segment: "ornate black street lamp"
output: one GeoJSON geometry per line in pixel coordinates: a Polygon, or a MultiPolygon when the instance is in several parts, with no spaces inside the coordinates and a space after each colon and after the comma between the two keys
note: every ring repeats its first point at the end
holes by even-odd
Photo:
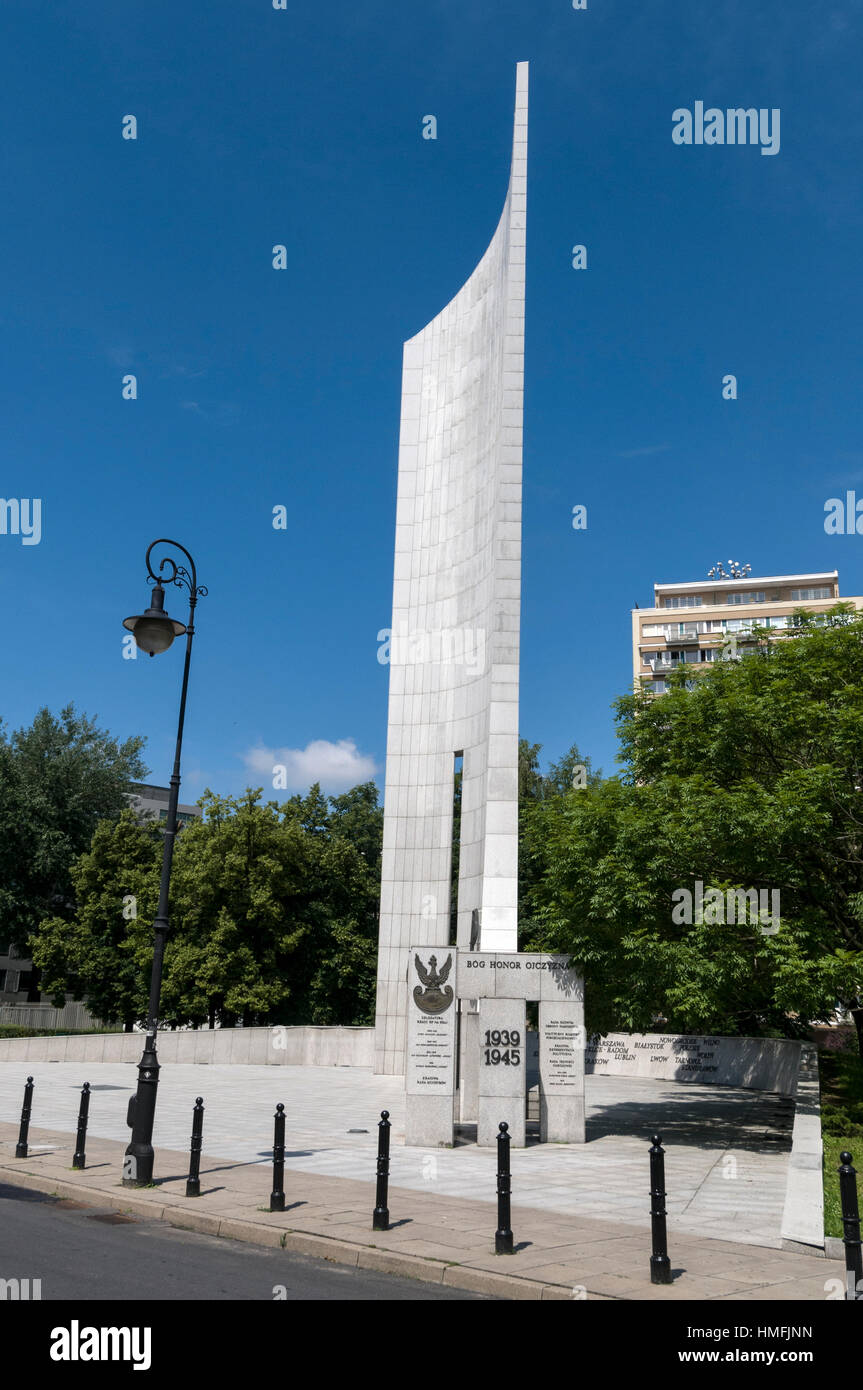
{"type": "Polygon", "coordinates": [[[207,594],[206,587],[198,586],[194,561],[188,551],[176,542],[162,538],[149,545],[145,559],[149,582],[153,583],[151,606],[143,614],[125,619],[123,625],[133,633],[137,646],[151,656],[168,649],[176,636],[187,636],[175,754],[164,837],[163,857],[158,908],[154,924],[154,950],[146,1041],[139,1066],[136,1096],[130,1099],[127,1121],[132,1130],[131,1140],[125,1152],[123,1184],[132,1187],[145,1186],[152,1181],[154,1156],[152,1138],[159,1072],[156,1043],[165,944],[169,928],[168,905],[180,782],[180,761],[196,603],[198,598],[207,594]],[[166,566],[170,568],[166,581],[187,589],[190,597],[189,618],[185,626],[164,612],[164,591],[163,578],[166,566]],[[189,569],[177,565],[171,556],[163,557],[155,573],[150,562],[150,555],[156,545],[174,546],[187,558],[189,569]]]}

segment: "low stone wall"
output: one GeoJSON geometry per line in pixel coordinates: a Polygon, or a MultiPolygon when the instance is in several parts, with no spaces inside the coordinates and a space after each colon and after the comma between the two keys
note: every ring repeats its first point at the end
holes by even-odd
{"type": "MultiPolygon", "coordinates": [[[[736,1086],[791,1095],[796,1093],[803,1044],[784,1040],[653,1034],[611,1034],[588,1041],[585,1063],[586,1074],[607,1074],[736,1086]]],[[[168,1031],[159,1034],[159,1060],[189,1063],[373,1067],[373,1027],[306,1026],[168,1031]]],[[[142,1032],[0,1039],[0,1061],[50,1061],[137,1062],[142,1051],[142,1032]]]]}
{"type": "Polygon", "coordinates": [[[618,1034],[594,1037],[588,1040],[585,1061],[585,1074],[603,1074],[708,1083],[774,1092],[791,1096],[796,1094],[804,1044],[788,1040],[664,1034],[618,1034]]]}
{"type": "MultiPolygon", "coordinates": [[[[374,1030],[370,1027],[321,1027],[307,1026],[168,1031],[159,1034],[158,1049],[160,1062],[228,1064],[258,1064],[333,1067],[372,1067],[374,1030]]],[[[138,1032],[11,1039],[0,1039],[0,1061],[48,1061],[139,1062],[144,1035],[138,1032]]]]}

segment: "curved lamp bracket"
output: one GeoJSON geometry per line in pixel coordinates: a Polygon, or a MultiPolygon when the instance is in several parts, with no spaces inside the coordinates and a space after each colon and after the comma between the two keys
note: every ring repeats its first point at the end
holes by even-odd
{"type": "Polygon", "coordinates": [[[159,538],[151,543],[146,553],[145,561],[148,572],[148,583],[159,584],[167,583],[186,588],[189,593],[191,606],[195,606],[198,596],[206,596],[208,592],[206,586],[198,586],[197,581],[196,569],[192,556],[181,544],[166,538],[159,538]],[[162,558],[158,567],[158,574],[153,568],[150,561],[151,553],[155,547],[160,545],[173,546],[185,556],[189,562],[190,570],[182,565],[178,566],[174,559],[169,555],[162,558]],[[165,574],[166,565],[170,571],[165,574]]]}

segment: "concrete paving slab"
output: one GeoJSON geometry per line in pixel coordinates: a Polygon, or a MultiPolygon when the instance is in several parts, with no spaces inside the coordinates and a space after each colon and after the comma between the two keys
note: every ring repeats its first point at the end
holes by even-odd
{"type": "MultiPolygon", "coordinates": [[[[555,1214],[600,1216],[609,1222],[649,1225],[647,1152],[652,1131],[664,1133],[670,1231],[732,1235],[742,1243],[779,1246],[793,1111],[788,1103],[763,1093],[644,1079],[587,1077],[588,1141],[585,1145],[535,1145],[513,1152],[513,1201],[555,1214]]],[[[401,1079],[361,1069],[174,1064],[162,1068],[155,1141],[181,1155],[187,1148],[195,1095],[205,1097],[204,1133],[207,1156],[264,1166],[270,1158],[274,1104],[281,1099],[288,1113],[286,1171],[362,1180],[374,1174],[377,1117],[386,1107],[393,1123],[391,1180],[398,1188],[495,1203],[495,1153],[462,1143],[452,1150],[408,1149],[404,1144],[404,1097],[401,1079]]],[[[18,1115],[27,1072],[36,1075],[33,1118],[73,1135],[82,1080],[120,1088],[92,1093],[90,1134],[108,1139],[126,1140],[125,1111],[136,1080],[136,1066],[128,1062],[60,1062],[46,1067],[30,1061],[0,1064],[0,1117],[13,1121],[18,1115]]]]}

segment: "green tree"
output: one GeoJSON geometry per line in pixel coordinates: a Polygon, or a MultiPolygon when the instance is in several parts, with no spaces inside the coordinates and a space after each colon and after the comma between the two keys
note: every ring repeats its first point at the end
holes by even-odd
{"type": "Polygon", "coordinates": [[[141,825],[127,808],[116,821],[102,821],[96,828],[89,851],[78,858],[70,872],[78,910],[70,920],[58,916],[44,921],[33,941],[33,960],[42,973],[42,988],[59,1008],[68,996],[85,999],[93,1015],[107,1022],[121,1021],[127,1029],[146,1015],[152,959],[152,924],[157,907],[162,854],[162,834],[155,825],[141,825]]]}
{"type": "Polygon", "coordinates": [[[380,805],[377,785],[372,781],[357,786],[343,794],[329,797],[330,812],[329,823],[332,834],[348,840],[362,855],[371,869],[379,876],[381,857],[383,825],[383,811],[380,805]]]}
{"type": "Polygon", "coordinates": [[[185,829],[178,843],[172,889],[172,934],[166,954],[165,1017],[230,1023],[240,1016],[246,1021],[289,1024],[367,1023],[373,1015],[382,824],[376,785],[369,783],[327,799],[316,784],[307,795],[261,804],[262,789],[248,790],[242,798],[220,798],[207,791],[201,801],[205,819],[185,829]]]}
{"type": "MultiPolygon", "coordinates": [[[[205,792],[201,800],[203,819],[188,824],[177,838],[172,875],[169,934],[165,955],[161,1015],[168,1024],[245,1023],[367,1023],[373,1016],[382,821],[375,784],[366,784],[328,801],[315,786],[307,796],[263,804],[261,788],[234,799],[205,792]]],[[[72,921],[49,919],[39,936],[38,958],[52,995],[82,994],[99,1017],[127,1021],[145,1016],[152,954],[152,923],[158,897],[162,839],[159,829],[139,826],[129,812],[117,822],[99,825],[89,851],[78,860],[72,875],[78,907],[72,921]],[[137,898],[137,916],[123,916],[124,898],[137,898]]]]}
{"type": "Polygon", "coordinates": [[[371,1024],[374,1019],[383,827],[383,811],[375,782],[361,784],[342,795],[330,797],[330,839],[322,854],[323,881],[328,885],[326,927],[316,942],[315,960],[309,990],[312,1022],[320,1024],[340,1023],[371,1024]]]}
{"type": "Polygon", "coordinates": [[[655,700],[638,690],[616,702],[625,775],[585,790],[564,792],[537,806],[526,829],[527,853],[535,872],[532,944],[574,952],[588,974],[588,1011],[592,1027],[647,1027],[660,1016],[670,1028],[794,1034],[841,1002],[859,1015],[863,940],[863,621],[839,610],[823,623],[801,613],[793,636],[779,640],[758,633],[739,660],[717,663],[687,686],[684,671],[671,676],[671,692],[655,700]],[[673,921],[673,895],[700,880],[707,887],[779,890],[782,923],[768,934],[758,922],[717,923],[673,921]]]}
{"type": "Polygon", "coordinates": [[[55,717],[47,708],[40,709],[31,726],[8,734],[0,724],[0,936],[12,940],[21,953],[27,953],[28,940],[48,917],[70,917],[74,909],[72,867],[77,857],[89,848],[97,824],[104,819],[117,819],[127,804],[124,795],[130,783],[147,775],[140,755],[145,741],[138,736],[119,742],[70,704],[55,717]]]}
{"type": "Polygon", "coordinates": [[[220,797],[207,790],[200,801],[205,818],[184,828],[176,847],[171,889],[171,932],[166,950],[162,1009],[165,1017],[174,1021],[234,1023],[237,1018],[266,1021],[281,1014],[294,990],[297,952],[316,924],[315,888],[318,877],[315,830],[303,825],[290,804],[283,813],[277,802],[261,803],[262,790],[249,790],[240,798],[220,797]]]}
{"type": "Polygon", "coordinates": [[[519,819],[519,906],[518,913],[520,949],[525,949],[524,943],[538,938],[539,929],[534,919],[537,908],[537,892],[545,867],[544,855],[534,854],[532,839],[528,832],[537,808],[552,798],[557,797],[572,789],[575,781],[580,787],[583,773],[586,786],[598,786],[602,780],[602,773],[592,770],[591,759],[582,755],[575,743],[558,763],[552,763],[546,775],[540,769],[541,744],[532,744],[520,738],[518,751],[519,819]]]}

